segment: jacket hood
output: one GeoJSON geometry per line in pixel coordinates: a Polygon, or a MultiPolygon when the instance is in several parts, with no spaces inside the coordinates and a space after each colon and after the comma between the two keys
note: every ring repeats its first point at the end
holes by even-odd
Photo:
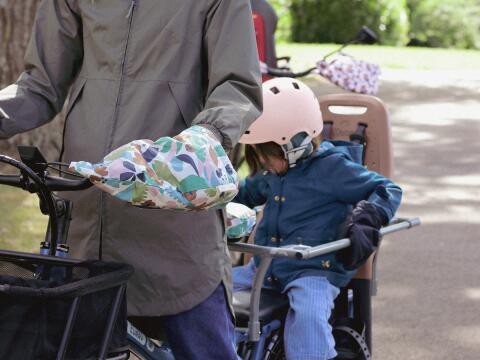
{"type": "Polygon", "coordinates": [[[357,144],[351,142],[338,140],[324,140],[317,149],[312,155],[312,158],[324,158],[338,154],[341,154],[351,161],[361,164],[363,163],[363,153],[364,149],[363,145],[357,144]]]}

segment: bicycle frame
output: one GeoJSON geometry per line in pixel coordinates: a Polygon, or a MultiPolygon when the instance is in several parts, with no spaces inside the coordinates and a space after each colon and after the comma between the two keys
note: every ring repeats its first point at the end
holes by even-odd
{"type": "MultiPolygon", "coordinates": [[[[253,344],[245,353],[244,359],[259,360],[263,357],[268,338],[283,325],[280,321],[274,320],[262,326],[259,320],[260,298],[264,277],[274,257],[281,257],[295,259],[299,261],[306,260],[345,248],[350,246],[350,240],[345,238],[318,246],[312,247],[297,245],[280,248],[275,248],[243,243],[229,243],[229,249],[233,251],[248,253],[261,257],[261,261],[256,273],[250,301],[248,328],[236,328],[236,344],[253,344]]],[[[21,181],[14,181],[15,176],[0,175],[0,184],[5,184],[22,188],[33,193],[39,194],[40,198],[44,203],[42,212],[50,217],[47,239],[51,241],[50,255],[54,255],[55,245],[66,238],[70,221],[71,205],[63,199],[53,195],[51,188],[58,188],[64,190],[83,189],[89,187],[84,181],[78,182],[50,177],[38,172],[46,171],[43,167],[32,168],[16,160],[0,155],[0,161],[14,166],[20,170],[24,178],[20,177],[21,181]],[[46,184],[48,179],[52,185],[50,189],[46,184]]],[[[153,341],[128,322],[127,334],[130,351],[145,360],[174,360],[173,354],[166,343],[158,343],[153,341]]],[[[381,236],[418,226],[421,222],[417,217],[412,219],[397,219],[395,223],[381,229],[381,236]]],[[[108,358],[108,360],[123,360],[128,358],[127,353],[108,358]]],[[[33,254],[27,254],[32,257],[59,259],[55,257],[33,254]]],[[[61,261],[72,262],[78,261],[73,259],[64,259],[61,261]]],[[[0,253],[11,253],[4,251],[0,251],[0,253]]]]}
{"type": "MultiPolygon", "coordinates": [[[[266,273],[273,259],[279,257],[295,259],[299,261],[313,258],[345,248],[350,246],[350,240],[347,238],[313,247],[301,245],[295,245],[282,248],[275,248],[243,243],[233,243],[229,244],[229,250],[234,251],[248,253],[261,257],[260,263],[257,268],[251,294],[249,310],[249,319],[248,328],[236,328],[236,339],[237,347],[242,343],[251,343],[251,348],[245,355],[244,359],[253,360],[261,360],[265,356],[264,352],[267,339],[269,338],[274,331],[279,329],[282,325],[279,320],[274,320],[262,326],[259,320],[259,312],[261,292],[266,273]]],[[[380,230],[381,236],[404,230],[420,225],[420,218],[414,218],[412,219],[396,219],[389,225],[380,230]]]]}
{"type": "Polygon", "coordinates": [[[129,321],[127,327],[127,332],[128,340],[130,347],[130,351],[138,357],[144,360],[174,360],[173,354],[170,348],[165,344],[158,343],[153,341],[130,323],[129,321]]]}

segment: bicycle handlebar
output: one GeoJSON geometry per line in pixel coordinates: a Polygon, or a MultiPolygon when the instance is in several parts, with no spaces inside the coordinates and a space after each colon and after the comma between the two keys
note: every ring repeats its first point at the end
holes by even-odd
{"type": "Polygon", "coordinates": [[[23,185],[21,184],[20,177],[19,175],[0,175],[0,184],[14,187],[23,188],[23,185]]]}
{"type": "Polygon", "coordinates": [[[57,200],[51,192],[58,191],[65,191],[85,189],[93,185],[88,179],[72,180],[58,177],[48,176],[45,168],[36,163],[32,163],[28,165],[24,163],[4,155],[0,155],[0,163],[11,165],[19,170],[21,174],[15,175],[0,174],[0,184],[16,187],[37,194],[40,198],[40,205],[43,214],[49,214],[49,219],[50,245],[49,254],[54,256],[58,242],[61,237],[61,226],[64,226],[60,222],[61,217],[57,211],[57,200]]]}
{"type": "Polygon", "coordinates": [[[288,70],[285,70],[273,68],[266,66],[266,73],[271,76],[274,77],[285,77],[296,78],[303,77],[311,73],[315,70],[317,69],[317,67],[313,67],[309,69],[299,72],[295,73],[288,70]]]}
{"type": "Polygon", "coordinates": [[[57,177],[47,176],[45,183],[47,187],[52,191],[74,191],[87,189],[93,186],[89,179],[74,180],[57,177]]]}
{"type": "MultiPolygon", "coordinates": [[[[51,176],[47,175],[43,181],[45,185],[49,191],[74,191],[86,189],[94,185],[87,179],[73,180],[59,177],[51,176]]],[[[0,184],[20,188],[32,192],[38,192],[38,187],[34,184],[30,183],[26,183],[22,175],[4,175],[0,174],[0,184]]]]}
{"type": "MultiPolygon", "coordinates": [[[[350,246],[350,239],[345,238],[334,241],[313,247],[302,245],[296,245],[285,247],[271,247],[245,243],[229,243],[229,249],[233,251],[249,253],[262,257],[278,257],[295,258],[299,260],[305,260],[336,251],[350,246]]],[[[413,218],[411,219],[396,219],[390,224],[380,229],[381,236],[408,229],[420,225],[420,218],[413,218]]]]}
{"type": "MultiPolygon", "coordinates": [[[[347,238],[313,247],[303,246],[293,246],[282,248],[261,246],[252,244],[240,243],[229,243],[229,250],[248,253],[262,257],[257,269],[251,294],[249,307],[250,317],[248,325],[248,337],[250,341],[258,341],[260,337],[261,329],[259,318],[260,295],[266,273],[274,257],[294,258],[300,260],[306,260],[350,246],[350,240],[347,238]]],[[[381,236],[385,235],[417,226],[421,223],[419,218],[413,218],[411,219],[396,219],[389,225],[380,230],[381,236]]]]}

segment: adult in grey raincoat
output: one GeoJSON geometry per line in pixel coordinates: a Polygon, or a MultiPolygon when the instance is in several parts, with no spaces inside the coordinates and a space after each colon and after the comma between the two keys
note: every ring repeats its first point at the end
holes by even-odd
{"type": "MultiPolygon", "coordinates": [[[[15,84],[0,92],[0,139],[32,129],[48,122],[60,111],[70,90],[63,140],[62,161],[85,160],[94,163],[115,148],[135,139],[174,136],[193,124],[202,124],[217,135],[226,149],[230,149],[261,111],[260,78],[250,4],[248,0],[44,0],[40,6],[26,56],[26,69],[15,84]]],[[[132,263],[137,271],[129,285],[129,314],[136,316],[154,316],[176,314],[190,310],[207,299],[221,283],[229,285],[229,260],[224,239],[224,223],[220,211],[184,213],[155,210],[139,209],[92,189],[65,196],[73,200],[74,211],[69,240],[73,255],[77,257],[110,259],[132,263]]]]}

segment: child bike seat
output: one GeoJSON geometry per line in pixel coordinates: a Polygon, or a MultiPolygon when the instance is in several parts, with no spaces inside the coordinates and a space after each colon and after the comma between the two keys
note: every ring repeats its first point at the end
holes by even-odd
{"type": "MultiPolygon", "coordinates": [[[[262,322],[267,322],[273,319],[283,317],[288,310],[289,306],[288,297],[285,295],[274,290],[266,289],[262,289],[259,312],[259,320],[262,322]]],[[[248,326],[249,316],[249,310],[251,294],[250,291],[241,291],[233,293],[233,305],[238,326],[248,326]]]]}
{"type": "Polygon", "coordinates": [[[388,178],[393,177],[393,160],[391,130],[391,125],[387,109],[384,103],[377,97],[355,94],[333,94],[318,97],[324,121],[324,124],[331,124],[332,128],[326,139],[352,141],[352,136],[359,136],[363,139],[359,142],[366,146],[364,164],[369,169],[377,172],[388,178]],[[349,108],[353,110],[356,109],[360,110],[364,109],[364,112],[351,114],[347,112],[349,108]],[[366,131],[362,134],[358,134],[358,128],[363,125],[366,131]]]}

